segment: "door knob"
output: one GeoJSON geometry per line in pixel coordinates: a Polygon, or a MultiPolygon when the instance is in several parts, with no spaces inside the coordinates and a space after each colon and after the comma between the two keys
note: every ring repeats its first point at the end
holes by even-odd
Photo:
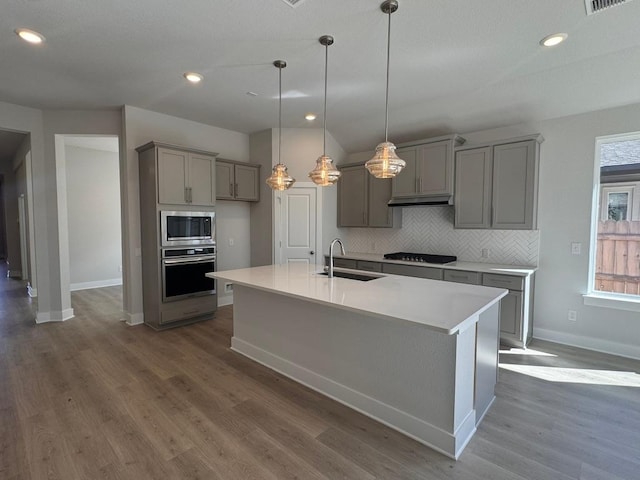
{"type": "Polygon", "coordinates": [[[310,255],[314,255],[315,253],[312,249],[310,252],[310,255]]]}

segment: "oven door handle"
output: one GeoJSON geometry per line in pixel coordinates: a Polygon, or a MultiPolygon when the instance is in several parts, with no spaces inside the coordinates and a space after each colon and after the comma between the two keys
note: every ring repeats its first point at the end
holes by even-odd
{"type": "Polygon", "coordinates": [[[182,264],[189,263],[204,263],[208,262],[215,261],[216,257],[214,256],[196,256],[192,257],[185,258],[183,257],[179,258],[167,259],[163,259],[163,264],[168,265],[182,264]]]}

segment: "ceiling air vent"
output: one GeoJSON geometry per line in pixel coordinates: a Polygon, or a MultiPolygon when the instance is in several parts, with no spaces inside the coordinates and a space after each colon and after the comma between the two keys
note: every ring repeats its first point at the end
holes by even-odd
{"type": "Polygon", "coordinates": [[[305,0],[283,0],[286,4],[293,8],[295,8],[299,6],[300,4],[304,3],[305,0]]]}
{"type": "Polygon", "coordinates": [[[586,9],[588,15],[592,15],[597,13],[608,8],[620,5],[631,0],[585,0],[586,9]]]}

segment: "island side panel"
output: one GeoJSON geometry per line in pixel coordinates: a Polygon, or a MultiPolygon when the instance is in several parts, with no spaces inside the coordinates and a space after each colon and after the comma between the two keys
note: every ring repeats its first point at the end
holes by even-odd
{"type": "Polygon", "coordinates": [[[420,326],[347,311],[235,284],[234,290],[234,326],[233,349],[389,425],[455,459],[475,430],[473,373],[475,362],[475,328],[469,328],[460,335],[446,335],[420,326]],[[471,371],[471,384],[457,387],[455,381],[468,376],[471,371]]]}
{"type": "Polygon", "coordinates": [[[476,364],[476,386],[475,397],[476,425],[479,424],[493,402],[495,398],[495,388],[497,381],[499,346],[499,324],[500,302],[497,302],[492,306],[480,315],[480,319],[476,326],[477,343],[476,364]]]}

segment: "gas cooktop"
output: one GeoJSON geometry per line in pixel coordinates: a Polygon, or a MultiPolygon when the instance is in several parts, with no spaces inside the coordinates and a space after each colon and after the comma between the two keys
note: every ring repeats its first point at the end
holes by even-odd
{"type": "Polygon", "coordinates": [[[445,264],[458,260],[456,256],[447,255],[425,254],[417,253],[397,252],[395,253],[384,254],[384,259],[408,261],[422,263],[445,264]]]}

